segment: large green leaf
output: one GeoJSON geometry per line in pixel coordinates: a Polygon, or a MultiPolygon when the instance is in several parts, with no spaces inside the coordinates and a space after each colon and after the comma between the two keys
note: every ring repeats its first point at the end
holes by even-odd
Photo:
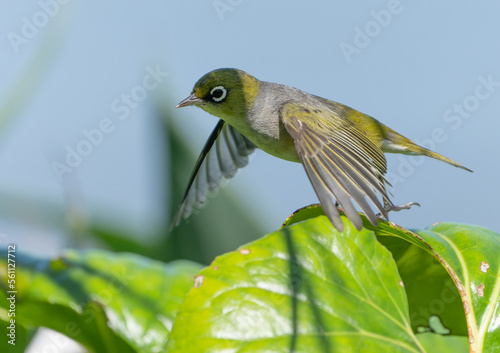
{"type": "MultiPolygon", "coordinates": [[[[16,288],[18,293],[16,300],[16,318],[18,323],[24,326],[44,326],[60,332],[80,342],[91,352],[157,352],[162,349],[168,336],[178,308],[186,293],[193,283],[194,275],[201,269],[200,265],[186,261],[177,261],[167,265],[132,254],[114,254],[103,251],[92,251],[82,252],[68,251],[61,257],[51,260],[42,259],[20,253],[16,253],[16,288]]],[[[6,284],[6,267],[0,267],[2,286],[6,284]]],[[[6,288],[2,287],[0,291],[6,296],[6,288]]]]}
{"type": "MultiPolygon", "coordinates": [[[[410,315],[414,329],[422,328],[434,316],[438,316],[447,330],[454,335],[469,335],[472,352],[500,352],[500,265],[500,235],[483,227],[451,223],[439,223],[424,230],[408,230],[389,222],[380,222],[376,228],[365,220],[364,225],[375,232],[379,239],[393,254],[404,282],[409,301],[410,315]]],[[[314,205],[296,212],[284,224],[291,224],[316,215],[323,214],[320,206],[314,205]]]]}
{"type": "Polygon", "coordinates": [[[448,223],[440,223],[416,232],[428,245],[428,250],[436,256],[453,279],[459,291],[463,303],[468,325],[469,340],[471,344],[471,350],[475,352],[500,352],[500,234],[478,226],[448,223]]]}
{"type": "MultiPolygon", "coordinates": [[[[460,295],[453,280],[438,260],[421,247],[424,243],[412,232],[386,222],[380,221],[377,229],[365,221],[365,226],[372,229],[376,234],[380,242],[390,250],[398,268],[399,273],[403,281],[408,298],[411,324],[415,332],[420,332],[431,330],[429,321],[437,315],[449,334],[456,335],[467,335],[468,331],[460,295]]],[[[285,221],[284,226],[292,224],[324,214],[321,207],[316,204],[301,209],[294,213],[285,221]]]]}
{"type": "Polygon", "coordinates": [[[391,223],[381,222],[375,233],[380,236],[395,236],[408,241],[420,248],[433,255],[447,272],[457,289],[463,305],[461,316],[465,311],[466,329],[457,315],[458,311],[451,308],[455,306],[457,295],[450,292],[450,285],[444,283],[436,288],[436,280],[430,282],[431,286],[422,286],[418,289],[418,283],[413,284],[415,291],[413,295],[422,309],[422,300],[425,295],[433,301],[428,302],[427,314],[441,316],[444,324],[456,333],[468,332],[471,351],[476,352],[495,352],[500,350],[500,330],[498,324],[500,317],[500,254],[500,235],[490,230],[477,226],[449,223],[440,223],[423,230],[408,231],[391,223]],[[431,302],[435,303],[433,310],[431,302]]]}
{"type": "Polygon", "coordinates": [[[431,330],[430,321],[433,317],[438,316],[447,333],[455,335],[468,335],[467,325],[460,295],[453,280],[436,258],[420,247],[394,236],[379,236],[378,240],[391,251],[398,267],[398,271],[403,280],[408,297],[411,322],[415,331],[421,332],[427,330],[431,330]]]}
{"type": "Polygon", "coordinates": [[[343,233],[337,232],[325,216],[319,217],[291,225],[252,243],[245,245],[238,250],[219,257],[197,276],[194,287],[188,294],[180,309],[167,345],[167,352],[400,352],[426,352],[411,327],[405,290],[390,252],[377,241],[373,232],[365,229],[359,232],[348,223],[343,233]]]}

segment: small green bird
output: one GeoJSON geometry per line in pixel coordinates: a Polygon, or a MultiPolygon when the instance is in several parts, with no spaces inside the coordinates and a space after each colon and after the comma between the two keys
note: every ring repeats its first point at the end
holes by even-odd
{"type": "Polygon", "coordinates": [[[248,157],[257,147],[272,155],[289,161],[302,163],[322,206],[325,213],[338,231],[343,231],[344,225],[335,204],[335,199],[354,226],[360,231],[363,226],[362,220],[352,201],[356,203],[375,227],[378,223],[378,218],[367,200],[371,202],[387,220],[389,211],[410,208],[415,202],[397,207],[391,202],[385,188],[388,183],[384,176],[387,170],[384,152],[428,156],[466,170],[471,170],[443,156],[417,145],[375,119],[342,104],[319,97],[288,86],[262,81],[238,69],[223,68],[209,72],[197,81],[190,96],[179,103],[176,107],[197,106],[220,119],[201,152],[192,174],[185,194],[173,221],[174,226],[179,224],[181,219],[189,217],[195,207],[200,208],[206,201],[207,193],[216,189],[223,181],[232,177],[237,170],[248,163],[248,157]],[[382,197],[384,206],[377,197],[377,191],[382,197]]]}

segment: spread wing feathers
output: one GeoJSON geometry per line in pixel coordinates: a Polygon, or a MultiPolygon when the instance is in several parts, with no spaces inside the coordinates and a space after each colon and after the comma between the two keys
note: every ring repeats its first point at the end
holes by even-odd
{"type": "Polygon", "coordinates": [[[216,126],[209,137],[196,163],[192,173],[185,193],[172,222],[171,228],[179,225],[180,221],[189,217],[194,209],[200,209],[205,205],[207,198],[209,192],[213,192],[219,188],[223,182],[233,177],[239,169],[248,164],[248,156],[256,149],[255,145],[229,125],[220,119],[216,126]]]}
{"type": "Polygon", "coordinates": [[[387,182],[383,176],[386,172],[386,161],[382,150],[369,140],[364,133],[351,122],[340,117],[329,109],[320,109],[293,103],[287,103],[282,107],[281,112],[283,123],[287,130],[294,139],[296,148],[303,165],[327,216],[338,230],[342,231],[344,227],[333,201],[334,197],[343,209],[347,217],[359,231],[363,227],[362,220],[352,202],[353,199],[375,227],[378,222],[377,217],[367,199],[387,218],[387,212],[377,197],[376,191],[391,205],[383,182],[387,182]]]}

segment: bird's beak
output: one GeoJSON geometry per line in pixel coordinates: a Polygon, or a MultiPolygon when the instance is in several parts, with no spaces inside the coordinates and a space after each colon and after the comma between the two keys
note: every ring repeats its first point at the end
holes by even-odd
{"type": "Polygon", "coordinates": [[[187,106],[196,105],[197,105],[203,102],[202,98],[197,97],[194,93],[189,96],[176,105],[176,108],[179,108],[187,106]]]}

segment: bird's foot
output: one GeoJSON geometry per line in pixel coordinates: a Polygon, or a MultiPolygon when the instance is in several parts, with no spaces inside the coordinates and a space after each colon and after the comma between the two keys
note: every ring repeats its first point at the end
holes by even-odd
{"type": "MultiPolygon", "coordinates": [[[[391,203],[387,202],[384,202],[384,208],[386,212],[387,213],[391,211],[393,211],[397,212],[402,210],[409,209],[413,206],[415,205],[420,207],[420,204],[416,202],[411,202],[406,204],[400,205],[395,205],[391,203]]],[[[379,212],[376,216],[379,218],[383,219],[386,217],[380,213],[379,212]]],[[[387,220],[389,220],[388,218],[387,216],[387,220]]]]}
{"type": "Polygon", "coordinates": [[[402,210],[409,209],[413,206],[415,205],[420,207],[420,204],[416,202],[411,202],[406,204],[395,206],[397,205],[389,204],[384,206],[384,207],[387,212],[392,211],[393,211],[397,212],[402,210]]]}

